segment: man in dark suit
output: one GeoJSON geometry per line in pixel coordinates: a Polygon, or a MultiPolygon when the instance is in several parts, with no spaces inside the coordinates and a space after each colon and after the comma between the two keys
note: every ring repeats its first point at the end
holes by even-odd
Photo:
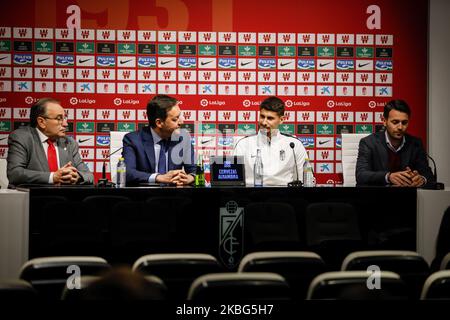
{"type": "Polygon", "coordinates": [[[185,130],[181,130],[180,127],[183,122],[181,118],[181,112],[176,99],[166,95],[157,95],[147,104],[147,115],[149,122],[149,126],[145,127],[138,131],[130,133],[124,136],[123,141],[123,149],[122,156],[124,157],[127,169],[127,176],[126,181],[128,186],[138,185],[140,183],[156,183],[180,185],[186,185],[191,184],[194,180],[195,171],[194,158],[194,152],[191,143],[190,135],[185,130]]]}
{"type": "Polygon", "coordinates": [[[23,184],[58,184],[93,183],[93,174],[89,172],[87,165],[82,161],[78,151],[78,145],[72,138],[66,137],[67,123],[63,108],[57,100],[50,98],[42,98],[30,108],[30,126],[20,128],[11,133],[8,140],[7,174],[10,184],[16,185],[23,184]]]}
{"type": "Polygon", "coordinates": [[[427,156],[420,139],[407,134],[406,133],[409,123],[410,109],[406,102],[402,100],[392,100],[385,105],[383,114],[384,120],[385,131],[372,134],[362,139],[359,144],[359,149],[356,167],[356,177],[357,185],[386,185],[420,187],[436,181],[428,164],[427,156]]]}

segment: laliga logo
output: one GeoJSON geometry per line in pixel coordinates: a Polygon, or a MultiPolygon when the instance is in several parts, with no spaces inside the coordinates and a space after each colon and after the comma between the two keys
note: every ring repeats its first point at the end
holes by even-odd
{"type": "Polygon", "coordinates": [[[376,102],[374,101],[370,101],[368,104],[369,108],[373,109],[374,108],[376,107],[376,102]]]}
{"type": "Polygon", "coordinates": [[[293,106],[293,104],[292,100],[286,100],[285,103],[286,107],[288,107],[289,108],[293,106]]]}
{"type": "Polygon", "coordinates": [[[335,106],[335,102],[331,100],[330,99],[327,103],[327,107],[332,108],[335,106]]]}
{"type": "Polygon", "coordinates": [[[120,98],[115,98],[113,101],[113,103],[117,106],[121,105],[122,103],[122,99],[120,98]]]}
{"type": "Polygon", "coordinates": [[[244,100],[243,102],[243,106],[246,107],[250,107],[251,103],[250,100],[244,100]]]}
{"type": "Polygon", "coordinates": [[[203,99],[200,101],[200,105],[204,107],[208,106],[209,102],[207,101],[209,100],[203,99]]]}
{"type": "Polygon", "coordinates": [[[76,97],[72,97],[70,100],[70,104],[73,105],[79,104],[78,103],[78,99],[76,97]]]}
{"type": "Polygon", "coordinates": [[[32,104],[34,100],[31,96],[29,96],[25,98],[25,103],[30,104],[32,104]]]}

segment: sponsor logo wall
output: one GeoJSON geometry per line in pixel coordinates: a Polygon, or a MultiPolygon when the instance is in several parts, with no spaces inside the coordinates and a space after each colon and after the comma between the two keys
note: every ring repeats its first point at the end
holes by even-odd
{"type": "MultiPolygon", "coordinates": [[[[319,183],[342,183],[342,167],[340,163],[341,133],[372,133],[382,128],[382,108],[385,102],[393,98],[404,98],[401,85],[404,79],[396,70],[405,66],[401,63],[402,39],[394,32],[372,31],[324,32],[274,32],[267,26],[267,32],[158,30],[74,29],[9,26],[0,26],[0,159],[7,156],[7,134],[21,125],[27,124],[30,106],[40,97],[49,96],[59,98],[66,110],[70,125],[69,132],[79,143],[81,156],[97,174],[101,174],[101,165],[108,156],[110,131],[134,131],[147,124],[145,105],[154,94],[170,94],[180,99],[185,123],[183,127],[191,132],[196,151],[207,155],[232,153],[233,144],[243,136],[257,133],[258,104],[268,96],[277,95],[287,103],[285,121],[280,128],[283,133],[294,135],[302,142],[314,164],[319,183]]],[[[426,85],[420,89],[426,97],[426,85]]],[[[418,107],[409,99],[413,108],[418,107]]]]}

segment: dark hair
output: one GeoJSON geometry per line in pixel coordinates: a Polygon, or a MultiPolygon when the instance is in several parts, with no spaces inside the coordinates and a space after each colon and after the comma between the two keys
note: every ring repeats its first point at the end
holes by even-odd
{"type": "Polygon", "coordinates": [[[147,278],[143,275],[137,272],[133,272],[127,267],[117,267],[108,271],[99,279],[93,282],[87,286],[81,298],[85,300],[165,300],[167,288],[162,280],[154,276],[150,276],[147,278]]]}
{"type": "Polygon", "coordinates": [[[156,128],[156,119],[160,119],[164,122],[167,117],[167,113],[176,105],[178,101],[174,98],[167,95],[157,95],[151,99],[147,105],[147,115],[149,124],[152,128],[156,128]]]}
{"type": "Polygon", "coordinates": [[[60,104],[60,101],[57,100],[53,98],[41,98],[31,107],[30,114],[30,126],[33,127],[37,127],[37,118],[41,116],[45,116],[46,114],[46,109],[47,103],[55,103],[60,104]]]}
{"type": "Polygon", "coordinates": [[[389,113],[393,109],[407,114],[409,117],[411,113],[409,106],[404,100],[392,100],[385,104],[383,115],[385,119],[388,119],[389,113]]]}
{"type": "Polygon", "coordinates": [[[273,96],[266,99],[262,102],[260,106],[260,110],[263,109],[276,112],[280,117],[284,115],[285,108],[285,104],[284,103],[280,98],[273,96]]]}

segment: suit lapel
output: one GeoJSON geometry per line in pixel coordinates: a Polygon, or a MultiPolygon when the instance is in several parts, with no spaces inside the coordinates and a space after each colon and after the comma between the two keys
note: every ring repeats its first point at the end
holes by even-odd
{"type": "Polygon", "coordinates": [[[154,143],[152,135],[150,131],[150,130],[149,126],[148,129],[144,128],[142,129],[140,134],[143,146],[144,151],[148,160],[150,165],[149,169],[154,171],[156,167],[155,162],[155,158],[154,143]]]}
{"type": "Polygon", "coordinates": [[[412,166],[411,165],[408,160],[411,160],[412,158],[411,156],[412,148],[410,148],[410,140],[406,135],[405,138],[405,144],[400,152],[401,164],[401,168],[403,169],[407,167],[408,165],[411,169],[415,169],[410,167],[412,166]]]}
{"type": "Polygon", "coordinates": [[[30,130],[34,141],[32,150],[36,153],[31,156],[36,156],[44,172],[45,171],[49,171],[48,163],[44,148],[40,139],[39,135],[36,130],[39,130],[33,127],[29,127],[30,130]]]}
{"type": "Polygon", "coordinates": [[[61,167],[68,163],[70,160],[68,153],[66,140],[64,138],[60,138],[57,143],[59,156],[59,167],[61,167]]]}

